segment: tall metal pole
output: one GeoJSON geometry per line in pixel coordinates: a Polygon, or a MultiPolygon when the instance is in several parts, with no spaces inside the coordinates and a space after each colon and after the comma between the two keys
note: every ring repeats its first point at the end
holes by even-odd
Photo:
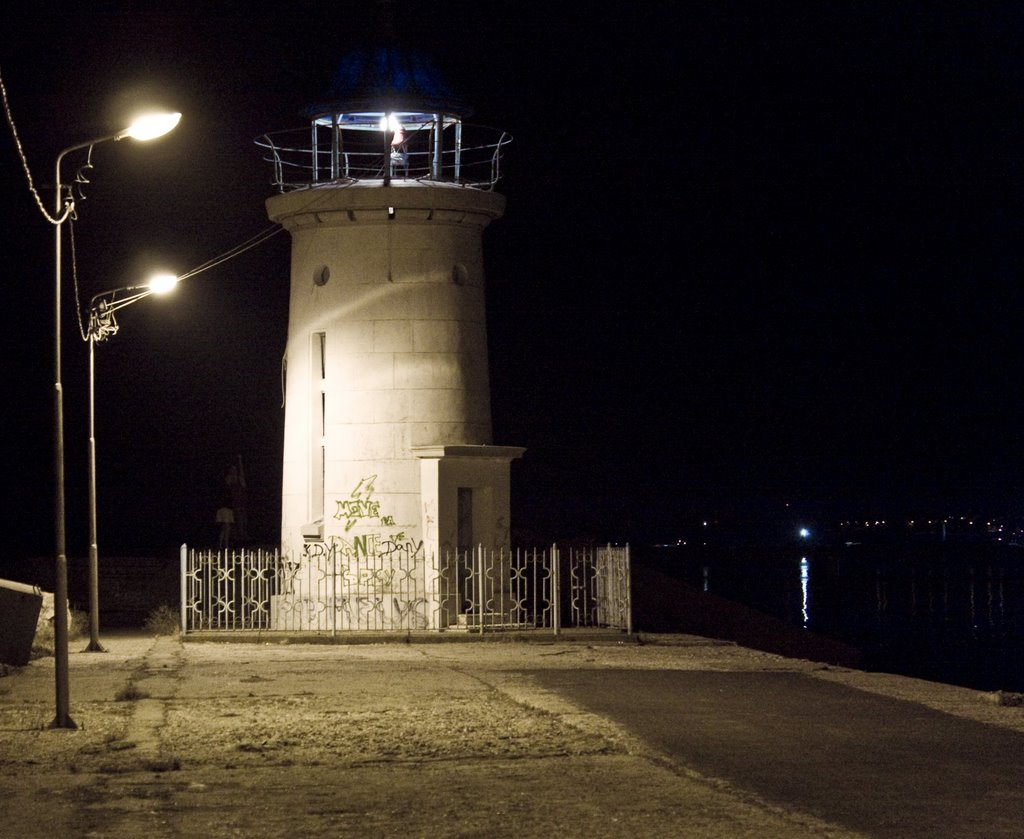
{"type": "Polygon", "coordinates": [[[71,719],[69,706],[68,647],[69,634],[68,617],[65,496],[63,397],[62,376],[61,301],[62,237],[64,202],[62,194],[60,169],[64,156],[73,151],[90,147],[106,140],[116,140],[127,135],[123,132],[66,148],[57,157],[55,167],[55,209],[56,217],[54,246],[55,256],[54,335],[54,460],[55,494],[54,514],[56,566],[55,570],[54,601],[55,715],[50,728],[76,729],[78,725],[71,719]]]}
{"type": "MultiPolygon", "coordinates": [[[[63,218],[55,226],[54,359],[54,411],[55,433],[54,439],[55,513],[55,545],[56,561],[54,595],[54,638],[56,713],[50,727],[73,729],[78,727],[71,718],[69,709],[68,648],[68,613],[65,500],[63,410],[61,347],[61,246],[63,218]]],[[[67,149],[57,156],[55,171],[55,213],[59,220],[63,212],[60,170],[62,158],[71,149],[67,149]]]]}
{"type": "MultiPolygon", "coordinates": [[[[57,155],[55,166],[55,188],[54,287],[54,470],[55,484],[54,517],[56,563],[54,593],[55,716],[50,728],[78,728],[70,716],[69,704],[68,621],[64,449],[61,319],[61,278],[62,256],[61,252],[64,202],[62,193],[60,169],[63,158],[71,152],[91,147],[110,140],[117,141],[129,136],[143,140],[155,138],[173,129],[182,115],[178,113],[153,116],[142,118],[123,131],[66,148],[57,155]]],[[[68,196],[67,205],[73,204],[72,196],[68,196]]]]}
{"type": "Polygon", "coordinates": [[[553,544],[551,548],[552,586],[552,615],[553,635],[557,638],[560,634],[561,611],[560,568],[560,556],[557,544],[553,544]]]}
{"type": "Polygon", "coordinates": [[[434,115],[434,134],[432,168],[432,179],[439,182],[443,176],[443,127],[444,113],[438,113],[434,115]]]}
{"type": "Polygon", "coordinates": [[[101,645],[99,638],[98,554],[97,520],[96,457],[95,426],[95,349],[96,335],[93,320],[93,314],[90,310],[88,327],[89,359],[89,443],[88,450],[89,472],[89,584],[90,640],[85,652],[106,652],[105,648],[101,645]]]}

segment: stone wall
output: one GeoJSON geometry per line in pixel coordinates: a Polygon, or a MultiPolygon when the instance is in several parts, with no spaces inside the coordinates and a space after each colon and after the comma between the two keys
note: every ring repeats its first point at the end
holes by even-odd
{"type": "MultiPolygon", "coordinates": [[[[162,604],[177,609],[180,601],[179,557],[175,554],[161,557],[99,557],[100,627],[141,627],[150,613],[162,604]]],[[[38,557],[21,560],[0,560],[0,576],[37,587],[48,592],[54,591],[55,559],[38,557]]],[[[88,580],[88,560],[84,557],[68,557],[68,600],[72,610],[88,613],[89,605],[88,580]]]]}

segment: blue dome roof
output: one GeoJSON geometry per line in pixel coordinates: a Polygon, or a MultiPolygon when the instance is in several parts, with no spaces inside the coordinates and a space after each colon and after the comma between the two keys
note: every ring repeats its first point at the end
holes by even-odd
{"type": "Polygon", "coordinates": [[[335,73],[325,101],[309,108],[306,113],[313,118],[328,114],[371,112],[414,111],[426,113],[443,113],[463,117],[470,113],[470,109],[456,97],[438,71],[425,56],[417,52],[389,47],[381,47],[370,50],[360,50],[345,57],[335,73]]]}

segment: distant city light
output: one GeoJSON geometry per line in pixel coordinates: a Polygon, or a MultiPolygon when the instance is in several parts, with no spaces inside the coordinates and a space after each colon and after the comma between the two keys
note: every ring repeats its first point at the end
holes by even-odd
{"type": "MultiPolygon", "coordinates": [[[[982,535],[977,531],[983,531],[985,537],[995,543],[1003,542],[1020,546],[1024,545],[1024,519],[1019,523],[1007,524],[997,519],[980,516],[947,516],[949,517],[912,519],[900,521],[898,525],[906,528],[906,532],[916,538],[925,539],[931,537],[941,538],[944,542],[947,538],[977,538],[982,535]]],[[[866,519],[858,520],[850,519],[839,522],[841,530],[888,530],[898,524],[885,519],[871,520],[866,519]]],[[[855,540],[847,540],[848,545],[859,543],[855,540]]]]}
{"type": "MultiPolygon", "coordinates": [[[[802,597],[802,609],[803,627],[807,627],[810,619],[809,606],[809,587],[810,565],[807,557],[802,557],[800,561],[800,581],[802,597]]],[[[808,533],[807,529],[802,529],[800,534],[808,533]]]]}

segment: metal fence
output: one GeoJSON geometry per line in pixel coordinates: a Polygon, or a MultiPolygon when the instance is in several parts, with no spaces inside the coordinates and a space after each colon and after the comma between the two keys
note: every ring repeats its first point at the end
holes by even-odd
{"type": "Polygon", "coordinates": [[[337,633],[348,631],[453,631],[548,630],[555,634],[567,627],[607,627],[632,632],[629,546],[497,550],[478,549],[444,554],[440,559],[426,556],[421,548],[398,548],[382,554],[353,556],[321,543],[311,543],[299,558],[290,558],[275,551],[218,551],[181,548],[181,625],[184,633],[203,631],[304,631],[337,633]]]}

